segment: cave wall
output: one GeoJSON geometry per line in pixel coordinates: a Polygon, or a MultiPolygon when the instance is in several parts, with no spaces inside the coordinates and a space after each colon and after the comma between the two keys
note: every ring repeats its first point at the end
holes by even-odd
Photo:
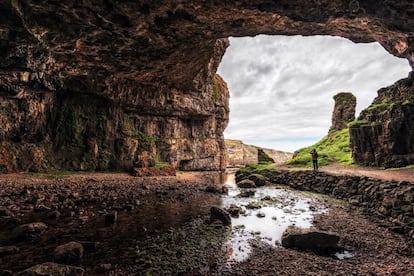
{"type": "MultiPolygon", "coordinates": [[[[228,91],[224,81],[215,73],[228,44],[227,37],[262,34],[305,35],[334,35],[346,37],[356,42],[378,41],[391,53],[397,56],[407,58],[413,67],[414,61],[414,4],[410,1],[345,1],[341,0],[281,1],[260,0],[248,1],[155,1],[141,0],[127,1],[105,0],[62,1],[48,0],[5,0],[0,2],[0,170],[4,172],[29,170],[68,169],[126,169],[135,166],[153,165],[156,161],[172,163],[176,168],[191,170],[223,169],[225,165],[223,132],[228,120],[228,91]]],[[[355,147],[355,151],[361,151],[362,147],[355,147]]]]}

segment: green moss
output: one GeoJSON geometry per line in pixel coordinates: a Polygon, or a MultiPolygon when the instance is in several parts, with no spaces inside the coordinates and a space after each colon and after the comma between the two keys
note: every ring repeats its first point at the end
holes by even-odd
{"type": "Polygon", "coordinates": [[[351,152],[350,145],[349,128],[338,131],[333,131],[321,140],[315,144],[311,146],[301,149],[295,152],[293,159],[286,163],[290,165],[310,167],[312,166],[310,151],[315,148],[317,151],[319,156],[318,161],[319,165],[322,166],[337,162],[341,164],[345,164],[349,165],[354,163],[351,152]]]}
{"type": "Polygon", "coordinates": [[[394,168],[389,168],[385,170],[394,171],[398,171],[408,169],[414,169],[414,164],[410,164],[412,165],[408,165],[404,167],[394,168]]]}
{"type": "Polygon", "coordinates": [[[349,128],[358,126],[363,125],[367,125],[370,123],[366,120],[355,120],[353,121],[349,123],[348,122],[348,126],[349,128]]]}
{"type": "Polygon", "coordinates": [[[265,153],[263,149],[258,148],[258,163],[266,165],[266,164],[270,164],[274,163],[274,160],[269,155],[265,153]]]}
{"type": "Polygon", "coordinates": [[[135,132],[135,136],[139,141],[141,149],[142,148],[146,150],[150,151],[152,147],[154,147],[157,140],[154,136],[148,135],[141,131],[137,130],[135,132]]]}
{"type": "Polygon", "coordinates": [[[77,147],[82,146],[81,129],[78,120],[78,115],[76,110],[73,105],[67,105],[63,107],[62,112],[58,114],[57,122],[57,126],[56,128],[58,133],[63,134],[61,137],[65,137],[65,139],[70,146],[77,147]]]}
{"type": "Polygon", "coordinates": [[[160,143],[164,141],[163,139],[158,138],[151,135],[149,135],[138,129],[140,127],[138,127],[141,123],[140,118],[135,115],[130,114],[126,114],[128,115],[124,117],[123,126],[124,128],[130,136],[138,140],[140,148],[147,151],[151,151],[152,148],[155,147],[156,143],[160,143]]]}
{"type": "Polygon", "coordinates": [[[237,175],[240,175],[241,177],[254,174],[260,174],[266,171],[278,171],[270,164],[251,164],[250,165],[246,165],[246,166],[241,168],[237,171],[236,176],[237,178],[237,175]]]}
{"type": "Polygon", "coordinates": [[[262,208],[262,204],[259,202],[257,201],[253,201],[251,202],[247,205],[246,206],[247,209],[258,209],[262,208]]]}
{"type": "Polygon", "coordinates": [[[214,79],[213,84],[213,93],[212,97],[214,101],[215,101],[219,100],[220,96],[220,90],[218,85],[214,79]]]}
{"type": "Polygon", "coordinates": [[[375,102],[368,107],[367,110],[370,111],[376,110],[379,109],[386,109],[390,104],[386,99],[380,102],[376,103],[375,102]]]}
{"type": "Polygon", "coordinates": [[[31,34],[40,42],[43,43],[43,36],[45,36],[46,35],[48,31],[46,30],[44,30],[40,27],[35,27],[30,30],[31,34]]]}
{"type": "Polygon", "coordinates": [[[169,165],[169,163],[167,162],[157,161],[156,163],[156,167],[165,167],[169,165]]]}

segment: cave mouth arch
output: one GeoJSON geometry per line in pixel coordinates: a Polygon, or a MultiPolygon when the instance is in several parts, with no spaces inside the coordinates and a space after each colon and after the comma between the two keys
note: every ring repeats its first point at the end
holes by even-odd
{"type": "Polygon", "coordinates": [[[378,42],[364,43],[355,43],[345,38],[332,36],[308,36],[258,35],[254,37],[229,37],[230,44],[217,71],[228,84],[230,92],[230,111],[229,125],[224,133],[226,138],[239,140],[262,147],[293,152],[298,149],[313,144],[325,136],[330,126],[333,107],[333,96],[340,92],[350,92],[357,96],[357,105],[356,116],[371,104],[379,89],[390,85],[399,80],[407,77],[411,69],[406,59],[398,58],[390,54],[378,42]]]}
{"type": "MultiPolygon", "coordinates": [[[[161,161],[170,163],[177,167],[185,163],[188,170],[210,170],[223,169],[224,151],[223,133],[228,121],[228,99],[225,85],[215,73],[227,46],[226,38],[261,34],[306,35],[334,35],[362,43],[377,41],[393,55],[407,59],[414,69],[414,22],[412,1],[286,1],[257,0],[253,1],[147,1],[95,1],[16,1],[0,1],[0,8],[5,16],[0,19],[0,46],[1,50],[0,95],[4,107],[1,121],[8,126],[0,128],[1,142],[0,171],[12,172],[17,171],[58,169],[71,170],[88,170],[125,169],[152,164],[162,155],[161,161]],[[58,130],[65,125],[73,135],[66,135],[58,130]],[[159,141],[155,147],[151,141],[159,141]],[[218,97],[221,90],[223,97],[218,97]],[[87,102],[100,103],[92,105],[87,102]]],[[[368,145],[360,144],[361,164],[380,165],[390,159],[414,163],[414,123],[413,73],[390,98],[409,104],[399,106],[401,117],[380,118],[392,123],[375,128],[361,127],[356,134],[376,142],[368,145]],[[376,137],[377,129],[386,130],[380,138],[376,137]],[[396,147],[402,134],[404,147],[396,147]],[[393,130],[385,129],[392,124],[393,130]],[[381,160],[376,159],[379,152],[381,160]]],[[[380,112],[372,116],[381,116],[380,112]]]]}

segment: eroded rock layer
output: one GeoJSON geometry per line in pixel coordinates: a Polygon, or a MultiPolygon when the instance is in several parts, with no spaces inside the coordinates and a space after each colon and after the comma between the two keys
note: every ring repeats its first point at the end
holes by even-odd
{"type": "Polygon", "coordinates": [[[332,123],[331,130],[341,130],[347,128],[349,123],[355,120],[356,98],[352,93],[348,92],[343,92],[336,94],[333,98],[335,102],[334,108],[332,116],[332,123]]]}
{"type": "Polygon", "coordinates": [[[298,1],[283,0],[279,1],[260,0],[250,1],[155,1],[141,0],[127,1],[105,0],[64,1],[44,0],[6,0],[0,2],[0,118],[1,130],[0,167],[3,172],[27,170],[66,169],[99,169],[128,168],[136,166],[152,166],[157,161],[168,162],[181,169],[224,169],[224,147],[223,134],[228,118],[228,92],[225,84],[215,73],[228,44],[226,38],[230,36],[244,36],[260,34],[311,35],[334,35],[346,37],[356,42],[379,41],[391,54],[406,58],[414,65],[414,4],[410,1],[353,1],[332,0],[298,1]]]}
{"type": "Polygon", "coordinates": [[[350,133],[351,145],[354,159],[360,164],[369,166],[390,167],[399,167],[408,165],[414,163],[414,74],[411,73],[409,78],[401,80],[391,86],[378,91],[378,95],[367,109],[362,112],[357,121],[352,124],[350,128],[350,133]]]}

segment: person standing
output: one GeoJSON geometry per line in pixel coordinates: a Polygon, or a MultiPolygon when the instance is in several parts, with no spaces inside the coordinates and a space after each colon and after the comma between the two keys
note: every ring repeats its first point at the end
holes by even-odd
{"type": "Polygon", "coordinates": [[[317,149],[313,149],[310,153],[312,157],[313,169],[314,171],[318,171],[318,154],[316,150],[317,149]]]}

